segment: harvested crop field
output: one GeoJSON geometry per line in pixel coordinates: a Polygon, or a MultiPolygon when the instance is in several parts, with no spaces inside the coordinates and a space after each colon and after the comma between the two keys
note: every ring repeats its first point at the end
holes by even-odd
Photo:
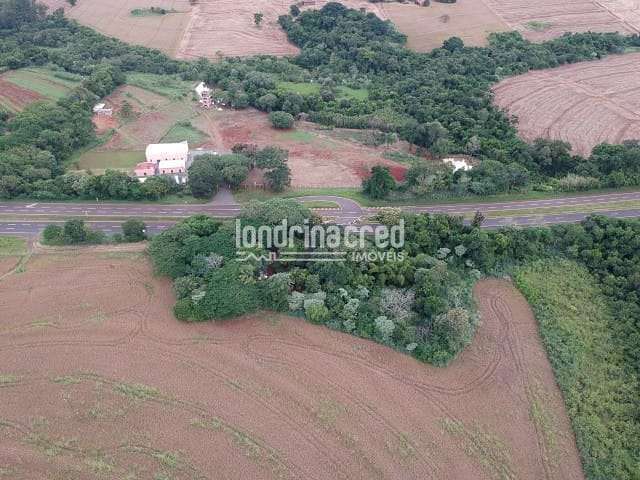
{"type": "Polygon", "coordinates": [[[26,68],[6,72],[0,75],[0,105],[13,112],[20,111],[33,102],[41,100],[57,100],[66,94],[75,86],[79,84],[79,80],[66,79],[61,76],[70,74],[57,73],[43,68],[26,68]]]}
{"type": "Polygon", "coordinates": [[[35,92],[18,86],[8,81],[1,76],[0,77],[0,106],[1,106],[12,112],[17,112],[22,110],[27,106],[32,103],[43,99],[43,97],[35,92]]]}
{"type": "Polygon", "coordinates": [[[380,4],[385,16],[395,24],[398,30],[407,35],[407,46],[415,51],[427,52],[442,45],[443,41],[453,36],[459,36],[467,46],[480,46],[486,44],[488,33],[510,30],[507,24],[482,2],[473,0],[460,0],[452,4],[434,2],[428,7],[423,7],[410,3],[405,4],[393,2],[380,4]]]}
{"type": "Polygon", "coordinates": [[[623,55],[611,56],[601,60],[570,65],[548,70],[536,71],[506,79],[494,87],[496,104],[518,118],[518,131],[527,142],[540,137],[563,140],[571,143],[576,154],[588,155],[593,147],[601,142],[620,143],[626,139],[640,139],[640,52],[623,55]]]}
{"type": "Polygon", "coordinates": [[[385,151],[383,147],[370,147],[342,138],[337,134],[345,130],[323,130],[311,122],[296,122],[295,129],[287,131],[272,129],[267,115],[252,109],[242,110],[209,111],[203,114],[194,121],[194,126],[209,135],[211,143],[205,146],[221,152],[229,151],[233,145],[240,143],[256,144],[260,147],[274,145],[289,150],[289,163],[292,173],[292,187],[349,187],[360,186],[362,181],[372,166],[380,164],[389,166],[398,179],[403,178],[407,166],[383,157],[385,151]]]}
{"type": "Polygon", "coordinates": [[[431,368],[386,347],[291,318],[264,314],[221,323],[189,324],[177,322],[169,311],[173,298],[168,280],[154,278],[146,258],[141,253],[98,249],[34,254],[22,273],[3,278],[0,294],[0,428],[3,440],[0,465],[14,479],[75,478],[199,479],[212,478],[320,478],[366,479],[377,478],[582,479],[578,457],[556,384],[536,331],[536,323],[525,301],[507,281],[482,280],[475,291],[484,318],[473,343],[448,369],[431,368]]]}
{"type": "Polygon", "coordinates": [[[56,0],[44,0],[51,10],[58,8],[64,8],[67,16],[108,36],[115,37],[125,42],[157,49],[174,56],[182,38],[190,18],[191,7],[188,0],[165,0],[159,4],[145,0],[114,0],[110,1],[96,0],[78,0],[76,5],[72,8],[66,1],[56,0]],[[171,12],[164,15],[147,15],[135,16],[130,13],[135,9],[147,9],[153,6],[159,6],[171,12]]]}
{"type": "Polygon", "coordinates": [[[489,9],[496,13],[510,27],[521,32],[528,39],[534,41],[542,41],[560,36],[566,32],[584,32],[588,31],[603,32],[640,33],[640,0],[578,0],[570,2],[565,2],[558,0],[545,0],[541,2],[531,2],[527,0],[484,0],[489,9]]]}
{"type": "MultiPolygon", "coordinates": [[[[284,56],[298,54],[298,48],[288,42],[286,35],[276,21],[280,15],[288,14],[290,5],[295,2],[288,0],[199,0],[193,7],[192,16],[183,39],[178,50],[178,58],[194,58],[204,57],[215,59],[221,56],[247,56],[261,54],[284,56]],[[254,24],[254,12],[264,14],[260,27],[254,24]]],[[[383,17],[379,7],[364,0],[343,0],[342,3],[351,8],[364,8],[383,17]]],[[[320,9],[329,0],[317,0],[307,7],[320,9]]]]}

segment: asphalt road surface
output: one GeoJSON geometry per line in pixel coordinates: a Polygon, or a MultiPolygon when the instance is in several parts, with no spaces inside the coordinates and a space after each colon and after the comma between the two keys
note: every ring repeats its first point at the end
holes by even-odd
{"type": "MultiPolygon", "coordinates": [[[[212,202],[205,204],[178,204],[172,205],[133,203],[99,203],[0,202],[0,212],[7,220],[0,219],[0,234],[36,235],[47,225],[56,221],[63,222],[66,218],[87,216],[88,224],[109,233],[119,232],[121,219],[133,217],[144,218],[152,235],[172,225],[178,219],[201,213],[221,218],[232,218],[238,215],[242,209],[227,192],[222,191],[212,202]],[[105,217],[104,222],[98,217],[105,217]]],[[[513,225],[529,226],[579,222],[591,213],[562,213],[557,210],[565,208],[569,210],[576,207],[587,210],[591,207],[599,214],[620,218],[640,217],[640,208],[621,209],[620,205],[607,211],[607,205],[628,201],[640,201],[640,192],[631,192],[600,194],[546,199],[488,203],[445,204],[401,207],[405,211],[417,213],[445,213],[455,215],[471,214],[476,211],[486,213],[510,211],[510,216],[486,219],[483,226],[489,228],[513,225]],[[553,209],[552,213],[532,215],[528,210],[546,208],[553,209]]],[[[334,196],[304,196],[305,201],[332,201],[340,207],[333,209],[317,209],[318,213],[340,225],[354,224],[374,214],[378,209],[362,207],[353,200],[334,196]]]]}

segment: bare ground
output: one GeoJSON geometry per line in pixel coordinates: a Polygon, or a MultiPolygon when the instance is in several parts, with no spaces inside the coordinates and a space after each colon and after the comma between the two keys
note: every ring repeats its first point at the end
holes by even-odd
{"type": "MultiPolygon", "coordinates": [[[[286,35],[277,22],[279,16],[288,14],[290,5],[295,2],[288,0],[200,0],[194,5],[191,17],[184,36],[179,46],[177,54],[178,58],[196,59],[202,57],[215,59],[226,56],[246,56],[261,54],[284,56],[297,54],[299,49],[288,41],[286,35]],[[255,26],[254,13],[262,13],[264,17],[260,26],[255,26]]],[[[344,0],[342,3],[351,8],[364,8],[375,13],[380,17],[384,18],[382,11],[378,6],[363,0],[344,0]]],[[[316,0],[314,4],[304,8],[321,8],[329,0],[316,0]]]]}
{"type": "Polygon", "coordinates": [[[48,5],[50,12],[63,7],[67,16],[108,36],[115,37],[126,42],[160,50],[172,56],[176,55],[179,46],[191,17],[192,8],[187,0],[165,0],[161,2],[155,2],[148,0],[78,0],[75,6],[71,7],[66,0],[43,0],[44,5],[48,5]],[[132,16],[131,11],[135,9],[147,9],[153,6],[162,7],[172,12],[165,15],[154,15],[132,16]]]}
{"type": "Polygon", "coordinates": [[[603,32],[640,33],[640,0],[577,0],[569,2],[558,0],[545,0],[537,2],[531,2],[527,0],[484,0],[485,4],[513,29],[520,31],[528,39],[534,41],[542,41],[560,36],[566,32],[584,32],[588,31],[603,32]]]}
{"type": "Polygon", "coordinates": [[[530,141],[539,137],[563,140],[571,143],[576,154],[588,155],[594,146],[602,142],[619,143],[626,139],[636,139],[640,137],[640,52],[631,54],[611,56],[601,60],[564,66],[558,68],[531,72],[504,80],[493,88],[496,104],[518,118],[518,130],[524,139],[530,141]]]}
{"type": "Polygon", "coordinates": [[[304,478],[369,479],[374,478],[581,479],[582,475],[573,438],[553,375],[537,335],[535,320],[523,297],[506,281],[483,280],[474,291],[484,318],[473,343],[449,369],[435,369],[377,344],[286,317],[262,314],[217,324],[183,324],[173,319],[169,307],[174,302],[168,280],[152,278],[147,260],[138,252],[91,250],[34,254],[23,273],[11,275],[0,282],[0,467],[14,479],[174,478],[304,478]]]}
{"type": "MultiPolygon", "coordinates": [[[[283,131],[272,128],[266,114],[252,109],[235,111],[231,110],[206,112],[193,122],[196,127],[210,135],[210,143],[204,147],[216,149],[222,152],[229,151],[236,143],[249,143],[264,147],[271,144],[289,150],[289,165],[292,171],[292,187],[349,187],[360,186],[362,180],[372,166],[380,164],[389,166],[397,179],[402,179],[407,166],[383,157],[384,147],[370,147],[344,138],[345,129],[324,130],[309,122],[297,122],[294,130],[283,131]]],[[[400,142],[396,148],[406,150],[408,146],[400,142]]]]}
{"type": "Polygon", "coordinates": [[[427,52],[442,45],[443,41],[453,36],[459,36],[467,46],[478,46],[485,45],[489,33],[510,30],[506,23],[481,1],[467,0],[460,0],[452,4],[434,2],[428,7],[423,7],[410,3],[402,3],[392,2],[380,4],[385,16],[389,18],[401,32],[407,35],[407,46],[415,51],[427,52]]]}

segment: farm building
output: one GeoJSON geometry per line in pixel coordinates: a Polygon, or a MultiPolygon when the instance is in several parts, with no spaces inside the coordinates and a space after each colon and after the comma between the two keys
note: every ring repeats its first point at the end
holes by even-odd
{"type": "Polygon", "coordinates": [[[140,182],[144,182],[147,177],[159,175],[163,175],[172,176],[176,183],[186,183],[187,179],[187,170],[191,162],[191,158],[189,151],[188,143],[186,141],[178,143],[154,144],[148,145],[146,149],[146,162],[138,163],[134,169],[134,173],[140,182]]]}
{"type": "Polygon", "coordinates": [[[162,161],[173,160],[181,160],[185,166],[189,156],[189,149],[187,141],[178,143],[149,144],[146,149],[145,153],[147,162],[156,164],[162,161]]]}
{"type": "Polygon", "coordinates": [[[143,162],[137,164],[134,170],[137,177],[141,177],[146,176],[151,176],[155,175],[156,171],[156,164],[148,162],[143,162]]]}

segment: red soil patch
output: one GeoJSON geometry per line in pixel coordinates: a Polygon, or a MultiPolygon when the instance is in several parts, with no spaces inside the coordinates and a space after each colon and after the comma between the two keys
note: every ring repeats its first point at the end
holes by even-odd
{"type": "Polygon", "coordinates": [[[4,106],[13,111],[20,111],[30,104],[44,98],[36,92],[22,88],[0,77],[0,106],[4,106]]]}
{"type": "MultiPolygon", "coordinates": [[[[289,163],[292,173],[292,187],[359,187],[363,177],[367,175],[373,165],[388,165],[397,179],[403,179],[406,166],[383,157],[384,147],[370,147],[340,137],[340,128],[333,131],[320,129],[317,125],[307,122],[296,122],[295,130],[285,131],[273,129],[270,124],[267,115],[252,109],[235,111],[231,110],[222,112],[212,111],[204,114],[193,123],[196,127],[209,134],[211,143],[205,146],[222,152],[229,151],[236,143],[248,143],[260,146],[276,145],[289,151],[289,163]]],[[[407,146],[402,142],[399,148],[403,149],[407,146]]]]}
{"type": "Polygon", "coordinates": [[[119,122],[115,116],[93,115],[92,121],[95,127],[96,131],[98,135],[105,133],[110,130],[118,128],[119,122]]]}
{"type": "Polygon", "coordinates": [[[432,368],[380,345],[291,318],[259,315],[217,324],[184,324],[173,319],[169,307],[174,302],[169,281],[154,278],[144,257],[120,254],[68,252],[34,256],[23,273],[5,278],[0,289],[0,411],[2,438],[0,464],[17,479],[69,478],[90,479],[107,472],[109,478],[195,478],[308,478],[321,479],[422,478],[490,479],[495,478],[582,479],[577,452],[557,386],[537,334],[536,323],[525,300],[507,281],[482,280],[475,291],[483,319],[472,345],[448,369],[432,368]]]}
{"type": "Polygon", "coordinates": [[[571,143],[576,154],[589,155],[593,147],[601,142],[620,143],[624,140],[640,138],[640,52],[631,54],[611,56],[601,60],[568,65],[553,69],[532,72],[507,79],[494,86],[496,104],[518,118],[518,131],[527,142],[540,137],[563,140],[571,143]]]}

